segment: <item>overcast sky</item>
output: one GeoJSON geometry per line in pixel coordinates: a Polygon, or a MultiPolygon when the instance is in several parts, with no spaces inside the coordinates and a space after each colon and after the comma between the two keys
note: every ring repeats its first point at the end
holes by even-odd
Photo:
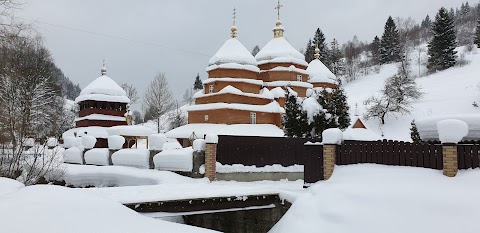
{"type": "MultiPolygon", "coordinates": [[[[108,75],[120,84],[125,82],[134,84],[142,95],[156,72],[165,72],[172,90],[179,99],[187,87],[191,87],[198,72],[204,80],[208,75],[205,71],[208,61],[230,36],[229,31],[232,24],[232,8],[237,7],[238,38],[250,51],[255,45],[264,46],[273,36],[272,29],[276,20],[276,0],[172,0],[168,1],[162,0],[149,1],[90,0],[73,1],[57,0],[28,0],[19,16],[37,21],[36,26],[45,39],[45,43],[52,53],[57,64],[72,81],[84,87],[99,76],[103,58],[107,60],[108,75]],[[99,33],[152,44],[148,45],[88,33],[55,26],[50,24],[99,33]],[[192,52],[187,53],[180,50],[192,52]]],[[[456,7],[461,5],[462,0],[308,0],[282,0],[281,19],[286,29],[285,36],[296,49],[303,49],[318,26],[323,31],[329,42],[335,37],[341,43],[348,41],[356,34],[361,41],[371,41],[375,35],[381,36],[385,22],[389,15],[396,17],[412,17],[419,23],[428,13],[432,17],[441,6],[456,7]]],[[[477,4],[476,0],[470,1],[470,5],[477,4]]]]}

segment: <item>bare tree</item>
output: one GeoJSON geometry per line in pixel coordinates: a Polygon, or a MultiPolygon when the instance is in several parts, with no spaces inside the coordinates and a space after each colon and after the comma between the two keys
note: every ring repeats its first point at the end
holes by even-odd
{"type": "Polygon", "coordinates": [[[133,85],[126,83],[122,83],[124,84],[121,84],[122,89],[126,92],[127,96],[130,100],[130,104],[134,104],[138,102],[139,98],[139,97],[138,93],[136,89],[133,85]]]}
{"type": "Polygon", "coordinates": [[[149,114],[151,118],[156,120],[157,125],[157,129],[160,133],[160,117],[166,113],[173,108],[174,104],[172,95],[170,91],[166,77],[165,73],[158,73],[151,82],[146,92],[143,100],[146,111],[145,114],[149,114]]]}
{"type": "Polygon", "coordinates": [[[171,111],[168,115],[169,125],[169,129],[171,130],[187,124],[187,113],[178,108],[178,102],[177,100],[176,105],[176,109],[175,111],[171,111]]]}
{"type": "Polygon", "coordinates": [[[194,96],[193,90],[189,88],[187,88],[184,93],[183,96],[184,103],[189,105],[193,104],[194,100],[193,94],[194,96]]]}

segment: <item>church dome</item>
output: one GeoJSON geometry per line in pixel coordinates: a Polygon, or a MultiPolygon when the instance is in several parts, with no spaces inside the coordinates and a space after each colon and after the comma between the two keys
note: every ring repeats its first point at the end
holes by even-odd
{"type": "Polygon", "coordinates": [[[336,82],[336,77],[319,59],[315,59],[307,66],[309,67],[305,70],[309,73],[309,78],[308,82],[313,83],[330,83],[335,84],[336,82]]]}
{"type": "Polygon", "coordinates": [[[75,102],[79,102],[87,100],[101,101],[110,102],[129,103],[130,101],[125,91],[113,80],[106,75],[106,70],[104,66],[102,69],[102,75],[93,81],[88,85],[81,91],[79,96],[76,98],[75,102]]]}

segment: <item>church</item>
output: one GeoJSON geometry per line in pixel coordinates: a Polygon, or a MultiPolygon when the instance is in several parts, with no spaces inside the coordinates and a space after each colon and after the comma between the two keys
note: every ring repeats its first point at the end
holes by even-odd
{"type": "Polygon", "coordinates": [[[167,136],[182,139],[192,139],[196,137],[202,137],[208,133],[215,133],[221,135],[237,135],[232,126],[236,125],[236,130],[240,126],[245,129],[249,129],[244,136],[283,136],[281,116],[285,112],[284,108],[287,88],[290,93],[295,93],[300,97],[307,97],[308,90],[318,87],[335,87],[336,77],[319,59],[321,50],[316,49],[315,59],[309,64],[305,61],[305,57],[290,44],[284,37],[285,30],[280,19],[280,4],[276,6],[278,17],[273,30],[273,37],[254,57],[237,38],[238,32],[235,23],[235,11],[234,9],[233,25],[230,32],[231,36],[213,56],[209,61],[207,69],[208,79],[203,81],[204,89],[194,94],[195,104],[187,108],[188,114],[188,125],[167,132],[167,136]],[[260,128],[264,130],[256,130],[260,128]]]}

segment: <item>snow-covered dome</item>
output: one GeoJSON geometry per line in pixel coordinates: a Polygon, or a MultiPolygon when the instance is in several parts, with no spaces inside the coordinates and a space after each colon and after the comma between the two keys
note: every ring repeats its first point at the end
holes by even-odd
{"type": "Polygon", "coordinates": [[[306,70],[309,74],[309,78],[308,82],[313,83],[330,83],[335,84],[336,82],[336,77],[319,59],[315,59],[311,61],[306,70]]]}
{"type": "Polygon", "coordinates": [[[224,44],[209,61],[209,65],[219,65],[229,63],[234,63],[242,65],[251,65],[256,66],[256,60],[253,56],[243,45],[239,40],[235,38],[230,38],[232,39],[227,40],[224,44]]]}
{"type": "Polygon", "coordinates": [[[289,62],[297,64],[306,66],[308,65],[303,54],[298,51],[283,37],[283,33],[284,29],[280,21],[277,21],[276,26],[273,30],[275,37],[264,46],[258,53],[255,57],[259,65],[272,62],[289,62]]]}
{"type": "Polygon", "coordinates": [[[106,77],[106,72],[105,68],[102,68],[102,75],[93,81],[83,89],[80,94],[75,100],[76,103],[86,100],[104,101],[109,102],[129,103],[130,101],[125,92],[116,82],[107,76],[106,77]]]}

